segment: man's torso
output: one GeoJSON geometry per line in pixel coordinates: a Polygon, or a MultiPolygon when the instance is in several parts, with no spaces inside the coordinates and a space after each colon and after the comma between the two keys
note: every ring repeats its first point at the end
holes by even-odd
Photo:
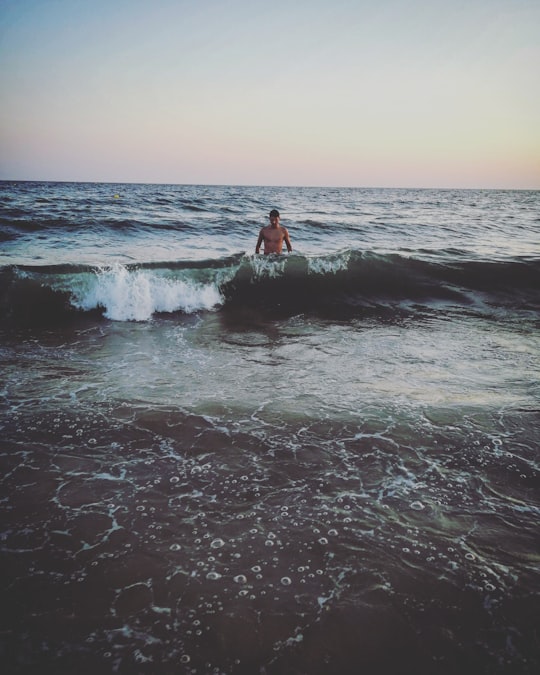
{"type": "Polygon", "coordinates": [[[264,250],[265,254],[272,253],[280,253],[282,249],[283,243],[286,233],[285,229],[281,226],[275,228],[271,226],[267,226],[263,228],[264,250]]]}

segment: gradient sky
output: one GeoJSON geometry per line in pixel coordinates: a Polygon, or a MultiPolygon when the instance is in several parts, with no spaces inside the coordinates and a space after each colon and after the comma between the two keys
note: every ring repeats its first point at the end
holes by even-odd
{"type": "Polygon", "coordinates": [[[428,187],[540,188],[540,0],[325,0],[0,0],[0,179],[65,180],[227,184],[428,187]]]}

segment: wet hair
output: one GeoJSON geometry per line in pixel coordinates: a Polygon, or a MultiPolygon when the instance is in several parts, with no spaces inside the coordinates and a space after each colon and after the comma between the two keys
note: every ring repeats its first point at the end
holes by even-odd
{"type": "Polygon", "coordinates": [[[271,217],[275,217],[274,216],[280,217],[279,211],[275,209],[274,209],[270,212],[269,216],[271,217]]]}

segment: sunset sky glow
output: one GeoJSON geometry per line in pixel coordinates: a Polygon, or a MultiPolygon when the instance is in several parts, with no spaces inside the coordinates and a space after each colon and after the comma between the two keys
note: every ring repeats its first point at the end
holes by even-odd
{"type": "Polygon", "coordinates": [[[0,0],[0,179],[229,184],[409,187],[540,188],[540,4],[537,0],[402,1],[310,0],[263,2],[259,0],[83,0],[0,0]]]}

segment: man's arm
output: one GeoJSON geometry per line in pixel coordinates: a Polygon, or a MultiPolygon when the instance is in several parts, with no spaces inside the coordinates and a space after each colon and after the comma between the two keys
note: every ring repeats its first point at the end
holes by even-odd
{"type": "Polygon", "coordinates": [[[283,228],[284,234],[284,241],[285,241],[288,252],[292,252],[292,245],[290,241],[288,230],[285,228],[283,228]]]}
{"type": "Polygon", "coordinates": [[[259,235],[255,250],[256,254],[258,254],[260,250],[260,247],[263,241],[264,236],[263,235],[263,229],[261,229],[259,235]]]}

